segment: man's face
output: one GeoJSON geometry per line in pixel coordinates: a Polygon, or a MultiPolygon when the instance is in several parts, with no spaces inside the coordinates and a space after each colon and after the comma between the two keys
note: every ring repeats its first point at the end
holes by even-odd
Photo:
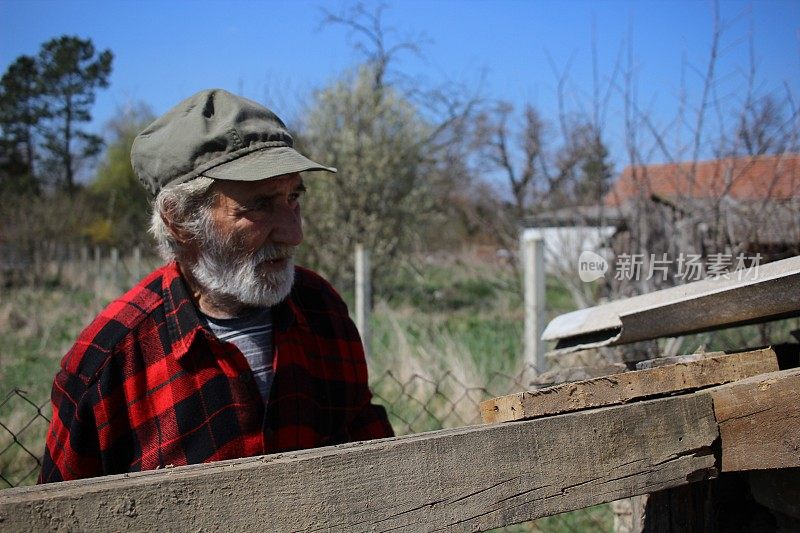
{"type": "MultiPolygon", "coordinates": [[[[254,252],[265,245],[298,246],[303,240],[300,212],[300,198],[305,189],[299,173],[293,173],[255,182],[243,182],[218,180],[213,187],[217,194],[212,208],[212,218],[217,230],[221,236],[236,236],[245,251],[254,252]]],[[[273,264],[267,267],[276,269],[283,265],[273,264]]]]}
{"type": "Polygon", "coordinates": [[[213,299],[230,301],[250,306],[269,306],[277,304],[288,295],[293,281],[294,267],[292,257],[295,249],[303,240],[299,200],[305,189],[298,172],[254,182],[218,181],[214,184],[215,197],[211,208],[209,226],[205,236],[197,241],[197,259],[191,267],[192,273],[213,299]]]}

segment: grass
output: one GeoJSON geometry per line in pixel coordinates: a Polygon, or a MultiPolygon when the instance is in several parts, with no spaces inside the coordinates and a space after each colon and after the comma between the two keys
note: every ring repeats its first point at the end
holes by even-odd
{"type": "Polygon", "coordinates": [[[58,369],[60,359],[74,341],[78,333],[105,304],[90,291],[50,286],[36,289],[32,288],[4,289],[0,296],[0,424],[0,481],[4,480],[6,485],[21,485],[33,483],[38,470],[37,459],[42,455],[44,437],[51,411],[48,401],[53,379],[58,369]]]}
{"type": "Polygon", "coordinates": [[[614,515],[610,505],[604,504],[584,509],[543,518],[536,521],[536,530],[555,533],[594,532],[610,532],[614,530],[614,515]]]}
{"type": "Polygon", "coordinates": [[[522,334],[523,326],[522,304],[513,271],[496,264],[483,264],[451,257],[435,261],[423,259],[413,266],[408,264],[392,280],[384,281],[372,315],[372,340],[369,360],[373,391],[386,406],[397,432],[406,433],[480,423],[478,404],[481,400],[523,388],[522,334]]]}
{"type": "Polygon", "coordinates": [[[478,403],[489,396],[509,392],[510,384],[521,371],[521,364],[512,356],[519,345],[519,327],[492,315],[473,316],[461,323],[439,315],[415,315],[409,309],[395,310],[382,303],[377,307],[373,316],[373,352],[370,357],[371,386],[376,395],[383,401],[393,418],[393,425],[398,433],[409,433],[479,423],[478,403]]]}
{"type": "Polygon", "coordinates": [[[98,265],[74,263],[66,266],[62,271],[63,279],[75,279],[75,285],[61,284],[53,273],[40,287],[0,287],[0,485],[20,486],[34,483],[38,472],[38,461],[43,452],[44,438],[51,413],[49,400],[53,379],[58,370],[61,359],[74,342],[78,335],[107,303],[124,291],[120,284],[130,280],[132,275],[121,262],[115,275],[109,275],[109,264],[101,264],[100,277],[93,269],[98,265]]]}
{"type": "Polygon", "coordinates": [[[0,381],[5,391],[15,388],[23,389],[32,397],[39,398],[46,397],[49,393],[52,377],[57,369],[61,356],[68,350],[78,333],[102,306],[89,291],[61,287],[40,289],[22,288],[12,291],[5,291],[0,306],[0,381]],[[50,376],[49,384],[44,376],[50,376]]]}

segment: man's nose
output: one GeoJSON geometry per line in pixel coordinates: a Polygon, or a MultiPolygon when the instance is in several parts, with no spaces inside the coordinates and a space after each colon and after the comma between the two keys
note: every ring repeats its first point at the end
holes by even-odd
{"type": "Polygon", "coordinates": [[[276,212],[273,221],[273,227],[270,236],[272,243],[276,244],[294,246],[300,245],[303,239],[302,221],[299,208],[293,209],[289,206],[284,206],[276,212]]]}

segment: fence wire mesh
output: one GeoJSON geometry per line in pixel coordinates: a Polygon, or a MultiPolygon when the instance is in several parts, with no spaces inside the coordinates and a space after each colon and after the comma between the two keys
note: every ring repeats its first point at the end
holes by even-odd
{"type": "Polygon", "coordinates": [[[0,482],[4,483],[0,487],[5,488],[31,484],[35,482],[41,465],[40,461],[43,451],[45,433],[50,421],[48,414],[50,409],[48,400],[36,402],[29,398],[25,390],[15,389],[6,394],[0,405],[0,482]]]}
{"type": "MultiPolygon", "coordinates": [[[[386,371],[372,377],[371,384],[376,403],[384,405],[397,435],[402,435],[482,423],[479,409],[480,401],[527,388],[529,374],[525,372],[515,375],[492,373],[484,385],[476,386],[466,383],[453,372],[445,371],[436,378],[419,374],[400,375],[395,371],[386,371]]],[[[0,485],[4,488],[35,484],[41,464],[45,433],[49,424],[50,411],[49,400],[31,397],[24,390],[14,389],[6,394],[0,404],[0,485]]],[[[577,511],[501,529],[506,532],[541,531],[563,532],[602,531],[614,531],[614,516],[609,505],[602,505],[577,511]]]]}
{"type": "Polygon", "coordinates": [[[490,398],[525,389],[523,373],[516,376],[495,372],[485,386],[476,386],[463,382],[454,372],[446,371],[435,379],[425,375],[413,374],[406,376],[399,376],[393,371],[389,370],[372,380],[371,387],[377,402],[385,406],[395,432],[400,435],[477,424],[481,422],[479,406],[482,401],[490,398]]]}

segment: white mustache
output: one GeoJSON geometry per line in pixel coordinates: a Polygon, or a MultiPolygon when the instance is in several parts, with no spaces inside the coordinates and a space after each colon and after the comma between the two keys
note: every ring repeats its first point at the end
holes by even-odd
{"type": "Polygon", "coordinates": [[[268,244],[259,249],[248,258],[246,259],[253,264],[259,264],[266,261],[271,261],[283,259],[292,259],[295,254],[296,247],[287,245],[276,245],[268,244]]]}

